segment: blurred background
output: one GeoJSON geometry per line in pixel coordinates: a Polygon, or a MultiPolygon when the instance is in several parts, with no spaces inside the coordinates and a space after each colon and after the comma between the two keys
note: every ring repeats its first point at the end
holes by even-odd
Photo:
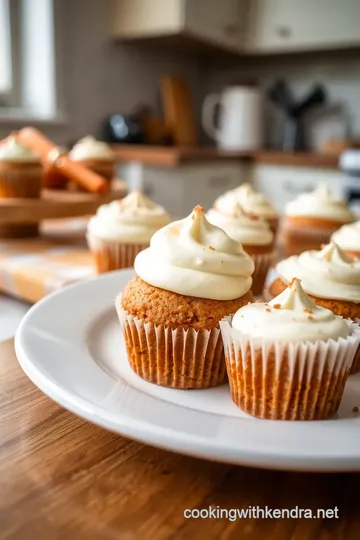
{"type": "Polygon", "coordinates": [[[131,186],[139,187],[174,214],[183,215],[200,201],[208,207],[220,193],[237,186],[243,180],[252,182],[272,199],[279,211],[300,192],[311,190],[320,182],[328,184],[332,191],[357,202],[357,161],[350,163],[351,174],[342,174],[340,156],[344,150],[360,145],[360,25],[360,1],[354,0],[246,0],[0,0],[0,137],[32,124],[57,144],[70,148],[79,138],[89,134],[114,144],[119,175],[131,186]]]}

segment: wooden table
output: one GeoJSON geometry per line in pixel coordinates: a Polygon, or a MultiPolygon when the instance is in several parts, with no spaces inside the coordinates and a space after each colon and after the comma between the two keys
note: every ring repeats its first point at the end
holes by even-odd
{"type": "Polygon", "coordinates": [[[360,538],[359,490],[360,474],[331,474],[322,475],[278,472],[234,467],[195,459],[155,449],[126,439],[89,424],[58,406],[40,392],[25,376],[16,361],[12,340],[0,344],[0,540],[95,540],[99,539],[124,540],[235,540],[242,538],[249,540],[327,540],[331,539],[356,540],[360,538]],[[273,508],[333,509],[338,506],[339,519],[239,519],[234,522],[224,519],[184,519],[184,510],[213,508],[240,509],[255,505],[273,508]]]}

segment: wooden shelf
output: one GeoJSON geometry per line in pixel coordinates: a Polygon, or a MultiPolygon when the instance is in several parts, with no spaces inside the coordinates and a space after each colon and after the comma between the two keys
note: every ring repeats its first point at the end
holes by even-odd
{"type": "Polygon", "coordinates": [[[249,162],[275,165],[307,167],[312,168],[318,168],[337,169],[339,156],[322,154],[317,153],[268,151],[264,150],[252,152],[242,152],[222,151],[210,146],[198,147],[173,147],[157,146],[135,145],[112,145],[119,162],[139,161],[145,164],[162,166],[175,167],[185,163],[217,161],[231,161],[244,160],[249,162]]]}

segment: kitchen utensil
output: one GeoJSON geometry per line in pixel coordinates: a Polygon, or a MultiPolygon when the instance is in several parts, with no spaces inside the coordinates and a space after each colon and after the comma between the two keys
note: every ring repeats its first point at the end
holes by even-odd
{"type": "Polygon", "coordinates": [[[170,134],[166,126],[166,122],[164,116],[157,116],[150,115],[142,117],[142,123],[144,134],[146,144],[163,145],[170,141],[170,134]]]}
{"type": "Polygon", "coordinates": [[[279,80],[269,89],[267,94],[270,100],[278,106],[285,113],[285,122],[282,146],[283,151],[297,151],[306,150],[306,144],[304,139],[303,126],[303,122],[306,115],[313,107],[324,104],[326,100],[325,88],[321,85],[316,85],[311,89],[309,93],[302,101],[296,102],[292,97],[290,90],[284,80],[279,80]]]}
{"type": "Polygon", "coordinates": [[[193,112],[191,96],[189,87],[186,81],[178,77],[171,75],[165,75],[161,80],[163,107],[165,119],[166,129],[171,136],[175,145],[184,146],[195,146],[199,143],[195,118],[193,112]]]}
{"type": "Polygon", "coordinates": [[[219,147],[223,149],[242,151],[256,150],[260,148],[263,141],[263,117],[262,96],[260,92],[256,87],[250,86],[234,86],[225,89],[221,94],[211,94],[206,97],[203,104],[202,115],[202,120],[203,126],[207,134],[216,141],[219,147]],[[220,108],[218,126],[215,125],[214,118],[215,108],[218,104],[220,108]]]}

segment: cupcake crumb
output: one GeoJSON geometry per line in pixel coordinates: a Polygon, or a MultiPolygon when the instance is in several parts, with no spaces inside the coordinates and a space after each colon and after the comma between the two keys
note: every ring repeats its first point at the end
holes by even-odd
{"type": "Polygon", "coordinates": [[[262,303],[263,305],[264,301],[261,299],[257,299],[255,303],[262,303]]]}
{"type": "Polygon", "coordinates": [[[271,312],[271,308],[268,307],[264,310],[267,312],[271,312]]]}
{"type": "Polygon", "coordinates": [[[281,304],[275,304],[273,307],[276,309],[281,309],[281,304]]]}
{"type": "Polygon", "coordinates": [[[359,408],[356,406],[354,406],[352,410],[352,412],[356,413],[359,412],[359,408]]]}
{"type": "Polygon", "coordinates": [[[304,311],[306,313],[313,314],[313,311],[311,309],[307,308],[305,308],[304,311]]]}
{"type": "Polygon", "coordinates": [[[315,318],[311,315],[308,315],[307,319],[308,317],[308,320],[312,320],[315,318]]]}
{"type": "Polygon", "coordinates": [[[225,263],[223,262],[225,261],[221,260],[221,264],[225,263]]]}
{"type": "Polygon", "coordinates": [[[213,246],[209,246],[209,249],[213,251],[215,251],[215,248],[213,246]]]}

